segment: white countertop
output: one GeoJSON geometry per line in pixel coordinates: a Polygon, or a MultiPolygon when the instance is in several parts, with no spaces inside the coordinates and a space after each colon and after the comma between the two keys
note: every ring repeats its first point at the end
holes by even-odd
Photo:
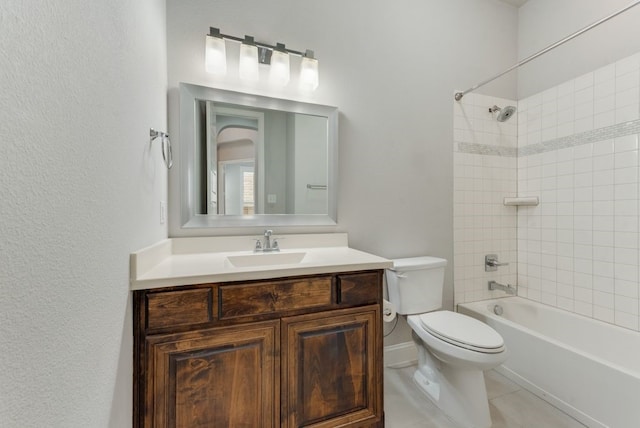
{"type": "Polygon", "coordinates": [[[131,290],[136,290],[214,282],[252,280],[327,273],[389,268],[393,266],[390,260],[348,247],[347,235],[343,233],[329,234],[283,235],[274,234],[282,251],[278,253],[267,253],[263,255],[295,253],[304,257],[300,262],[284,264],[268,264],[256,266],[236,267],[229,261],[229,257],[243,256],[262,257],[251,250],[259,236],[180,238],[166,239],[130,255],[131,281],[131,290]]]}

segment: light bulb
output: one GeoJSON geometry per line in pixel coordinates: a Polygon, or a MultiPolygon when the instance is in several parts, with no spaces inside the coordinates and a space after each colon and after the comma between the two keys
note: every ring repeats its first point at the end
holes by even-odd
{"type": "Polygon", "coordinates": [[[278,44],[276,49],[273,50],[271,58],[269,82],[278,86],[285,86],[289,82],[290,76],[290,63],[289,54],[284,49],[284,45],[278,44]]]}
{"type": "Polygon", "coordinates": [[[248,81],[257,81],[259,78],[258,55],[258,48],[253,42],[253,37],[246,36],[245,41],[240,45],[239,75],[240,79],[248,81]]]}
{"type": "Polygon", "coordinates": [[[302,57],[299,82],[302,89],[312,91],[316,89],[319,84],[318,61],[313,56],[313,51],[306,50],[305,56],[302,57]]]}
{"type": "Polygon", "coordinates": [[[225,42],[223,38],[207,35],[206,38],[205,61],[205,68],[207,72],[215,75],[224,76],[227,71],[225,42]]]}

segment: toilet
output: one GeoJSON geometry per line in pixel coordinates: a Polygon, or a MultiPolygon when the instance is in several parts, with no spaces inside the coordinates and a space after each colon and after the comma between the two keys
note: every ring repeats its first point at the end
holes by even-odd
{"type": "Polygon", "coordinates": [[[389,300],[398,314],[405,315],[408,323],[413,330],[412,335],[418,351],[418,367],[413,377],[416,384],[444,413],[463,427],[486,428],[492,426],[483,371],[494,368],[506,360],[507,351],[502,337],[488,325],[465,315],[441,309],[446,260],[427,256],[393,260],[394,266],[386,271],[389,300]]]}

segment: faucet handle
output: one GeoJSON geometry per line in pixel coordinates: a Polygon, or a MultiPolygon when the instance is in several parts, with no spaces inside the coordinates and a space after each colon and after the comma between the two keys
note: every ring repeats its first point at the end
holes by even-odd
{"type": "Polygon", "coordinates": [[[262,248],[262,241],[261,243],[260,239],[255,239],[256,243],[254,249],[256,251],[261,250],[262,248]]]}
{"type": "Polygon", "coordinates": [[[277,251],[279,248],[278,238],[274,238],[272,242],[272,249],[277,251]]]}
{"type": "Polygon", "coordinates": [[[488,272],[492,272],[497,270],[499,266],[506,266],[510,264],[508,263],[499,263],[497,254],[487,254],[489,255],[485,255],[485,271],[488,272]]]}

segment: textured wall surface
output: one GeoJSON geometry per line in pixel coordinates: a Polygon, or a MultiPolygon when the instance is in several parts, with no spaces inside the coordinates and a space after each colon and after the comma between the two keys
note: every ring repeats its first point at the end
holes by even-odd
{"type": "Polygon", "coordinates": [[[132,329],[128,277],[128,253],[166,237],[166,228],[158,222],[160,200],[166,200],[166,175],[158,145],[149,150],[149,127],[166,129],[166,96],[165,3],[157,0],[93,2],[4,0],[0,5],[0,278],[0,426],[4,427],[125,427],[131,424],[132,329]]]}

